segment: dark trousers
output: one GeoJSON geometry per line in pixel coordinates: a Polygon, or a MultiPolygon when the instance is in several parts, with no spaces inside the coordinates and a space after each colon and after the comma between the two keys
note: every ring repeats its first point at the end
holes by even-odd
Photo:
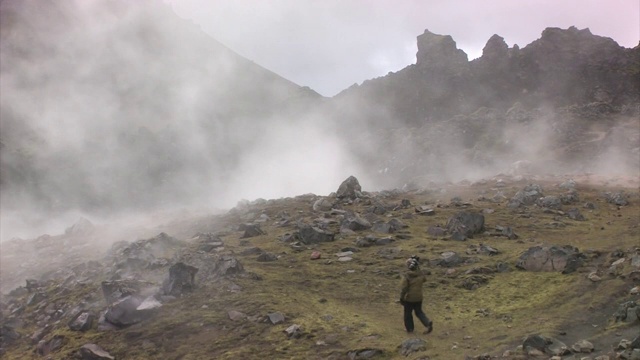
{"type": "Polygon", "coordinates": [[[414,332],[414,324],[412,312],[414,312],[417,317],[424,326],[428,328],[431,322],[423,311],[422,308],[422,302],[411,302],[403,301],[404,311],[404,323],[405,327],[408,332],[414,332]]]}

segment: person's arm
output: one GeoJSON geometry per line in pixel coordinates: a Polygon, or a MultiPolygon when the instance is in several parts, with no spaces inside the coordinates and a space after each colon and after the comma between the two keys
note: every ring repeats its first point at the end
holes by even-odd
{"type": "Polygon", "coordinates": [[[405,300],[405,297],[408,291],[409,287],[409,282],[407,277],[405,276],[403,276],[401,284],[401,288],[400,301],[402,304],[405,300]]]}

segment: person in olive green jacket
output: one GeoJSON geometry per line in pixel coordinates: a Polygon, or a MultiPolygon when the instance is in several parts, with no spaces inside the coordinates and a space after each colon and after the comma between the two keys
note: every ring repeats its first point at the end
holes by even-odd
{"type": "Polygon", "coordinates": [[[419,257],[413,255],[407,262],[408,270],[404,275],[401,284],[400,302],[404,308],[404,324],[407,332],[412,333],[414,330],[413,312],[427,329],[425,335],[433,331],[433,323],[422,310],[422,305],[423,297],[422,286],[426,279],[419,266],[419,257]]]}

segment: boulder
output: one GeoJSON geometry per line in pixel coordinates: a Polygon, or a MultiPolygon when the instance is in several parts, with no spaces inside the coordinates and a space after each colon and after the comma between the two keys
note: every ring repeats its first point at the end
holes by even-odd
{"type": "Polygon", "coordinates": [[[334,241],[335,234],[331,232],[315,227],[307,225],[303,225],[299,230],[299,236],[302,243],[307,245],[334,241]]]}
{"type": "Polygon", "coordinates": [[[353,350],[346,353],[349,360],[357,360],[374,359],[378,358],[383,355],[385,351],[377,349],[366,348],[364,349],[353,350]]]}
{"type": "Polygon", "coordinates": [[[585,221],[586,219],[582,214],[577,208],[573,208],[567,211],[567,215],[570,219],[578,221],[585,221]]]}
{"type": "Polygon", "coordinates": [[[341,184],[338,189],[335,196],[339,199],[348,199],[353,200],[357,198],[360,194],[362,190],[358,180],[353,175],[344,180],[341,184]]]}
{"type": "Polygon", "coordinates": [[[560,200],[563,205],[567,205],[579,203],[580,199],[576,190],[571,190],[566,193],[561,195],[560,196],[560,200]]]}
{"type": "Polygon", "coordinates": [[[239,231],[244,231],[243,236],[242,234],[241,238],[247,238],[254,237],[262,235],[266,234],[265,233],[261,228],[259,224],[252,223],[248,223],[246,224],[242,224],[238,227],[239,231]]]}
{"type": "Polygon", "coordinates": [[[572,350],[577,353],[590,353],[594,351],[595,350],[594,345],[590,342],[586,340],[583,339],[578,341],[574,344],[572,346],[572,350]]]}
{"type": "Polygon", "coordinates": [[[342,220],[341,228],[345,228],[353,231],[357,231],[366,230],[372,227],[371,223],[367,220],[361,217],[357,213],[352,213],[347,215],[343,221],[342,220]]]}
{"type": "Polygon", "coordinates": [[[447,234],[447,229],[444,228],[438,225],[434,226],[429,226],[427,229],[427,233],[430,237],[435,238],[441,238],[446,236],[447,234]]]}
{"type": "Polygon", "coordinates": [[[223,276],[242,273],[244,272],[244,268],[237,258],[232,256],[226,255],[217,259],[215,267],[215,274],[218,276],[223,276]]]}
{"type": "Polygon", "coordinates": [[[270,322],[275,325],[281,323],[282,323],[285,321],[285,317],[282,313],[276,312],[272,313],[269,313],[267,316],[270,322]]]}
{"type": "Polygon", "coordinates": [[[607,201],[607,202],[618,206],[625,206],[629,204],[629,203],[628,199],[629,195],[623,192],[608,192],[604,194],[607,201]]]}
{"type": "Polygon", "coordinates": [[[538,199],[544,196],[542,187],[536,184],[529,184],[515,194],[511,199],[508,205],[511,208],[516,208],[521,206],[534,205],[538,199]]]}
{"type": "Polygon", "coordinates": [[[90,311],[86,310],[82,310],[77,314],[68,322],[68,326],[71,330],[76,331],[86,331],[90,329],[93,325],[95,319],[95,315],[93,315],[90,311]]]}
{"type": "Polygon", "coordinates": [[[208,253],[216,250],[221,248],[225,245],[222,240],[218,235],[211,233],[197,233],[192,239],[188,240],[199,244],[198,249],[199,251],[203,251],[208,253]]]}
{"type": "Polygon", "coordinates": [[[142,303],[142,299],[136,296],[127,296],[112,304],[108,307],[104,317],[107,322],[121,328],[124,327],[129,326],[142,321],[146,319],[150,316],[149,312],[136,310],[142,303]]]}
{"type": "Polygon", "coordinates": [[[3,347],[6,344],[10,344],[16,340],[20,339],[20,333],[16,332],[14,328],[3,322],[0,326],[0,343],[3,347]]]}
{"type": "Polygon", "coordinates": [[[530,335],[525,338],[522,345],[524,352],[528,354],[530,350],[537,350],[543,353],[547,353],[547,348],[552,342],[552,340],[542,335],[537,334],[535,335],[530,335]]]}
{"type": "Polygon", "coordinates": [[[539,198],[536,202],[538,206],[545,208],[554,209],[560,209],[562,205],[562,199],[556,196],[546,196],[539,198]]]}
{"type": "Polygon", "coordinates": [[[521,255],[516,263],[516,267],[524,270],[540,272],[545,271],[559,271],[563,273],[570,273],[575,271],[583,262],[583,256],[575,247],[568,245],[563,246],[537,246],[529,248],[526,252],[521,255]]]}
{"type": "Polygon", "coordinates": [[[426,351],[426,343],[424,340],[417,338],[412,338],[404,341],[402,343],[399,347],[400,349],[400,353],[404,356],[408,356],[415,352],[422,351],[426,351]]]}
{"type": "Polygon", "coordinates": [[[278,260],[278,256],[272,253],[264,252],[258,256],[257,259],[258,262],[269,262],[276,261],[278,260]]]}
{"type": "Polygon", "coordinates": [[[228,312],[228,316],[230,320],[235,321],[237,321],[245,319],[247,317],[246,314],[243,313],[235,310],[229,310],[228,312]]]}
{"type": "Polygon", "coordinates": [[[451,251],[448,251],[441,254],[441,258],[437,261],[437,265],[444,267],[453,267],[458,266],[463,263],[464,263],[465,259],[461,257],[455,252],[451,251]]]}
{"type": "Polygon", "coordinates": [[[313,205],[312,207],[314,211],[323,211],[323,212],[332,210],[333,204],[328,198],[321,198],[317,200],[316,200],[313,205]]]}
{"type": "Polygon", "coordinates": [[[61,335],[54,335],[51,339],[47,340],[42,340],[37,344],[36,348],[36,352],[40,355],[45,356],[62,348],[68,341],[65,336],[61,335]]]}
{"type": "Polygon", "coordinates": [[[472,237],[475,234],[481,233],[484,229],[484,215],[480,213],[461,211],[456,214],[448,220],[446,227],[448,232],[454,240],[465,240],[472,237]]]}
{"type": "Polygon", "coordinates": [[[79,351],[80,359],[83,360],[114,360],[115,358],[102,348],[95,344],[90,343],[82,346],[79,351]]]}
{"type": "Polygon", "coordinates": [[[301,337],[303,333],[302,327],[300,325],[294,324],[285,329],[284,331],[289,338],[296,338],[296,339],[301,337]]]}
{"type": "Polygon", "coordinates": [[[198,268],[179,262],[170,267],[169,272],[169,278],[163,283],[163,291],[165,295],[179,296],[186,292],[192,291],[195,287],[195,276],[198,271],[198,268]]]}
{"type": "Polygon", "coordinates": [[[623,322],[632,323],[636,321],[640,320],[640,302],[633,301],[628,301],[619,305],[617,310],[614,315],[615,322],[623,322]]]}

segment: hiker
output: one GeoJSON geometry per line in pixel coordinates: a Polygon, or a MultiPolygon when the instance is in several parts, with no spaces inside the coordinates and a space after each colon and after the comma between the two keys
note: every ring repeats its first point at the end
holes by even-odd
{"type": "Polygon", "coordinates": [[[419,262],[420,258],[414,255],[406,261],[408,271],[404,274],[401,285],[400,303],[404,306],[404,324],[407,332],[412,333],[414,330],[413,311],[427,330],[423,333],[428,334],[432,332],[433,328],[432,322],[422,310],[422,299],[423,301],[422,285],[427,279],[420,269],[419,262]]]}

